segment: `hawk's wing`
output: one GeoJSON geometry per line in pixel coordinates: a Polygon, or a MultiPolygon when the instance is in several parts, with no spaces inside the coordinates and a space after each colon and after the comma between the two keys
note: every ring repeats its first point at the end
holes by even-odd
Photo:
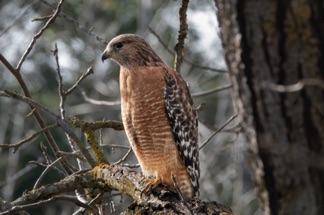
{"type": "Polygon", "coordinates": [[[199,163],[199,156],[198,135],[198,124],[197,113],[194,107],[192,98],[191,97],[189,89],[186,83],[178,73],[172,71],[168,68],[164,68],[164,78],[166,83],[166,87],[164,91],[164,98],[166,110],[170,123],[176,144],[179,151],[180,155],[184,162],[190,177],[194,192],[194,196],[199,196],[199,178],[200,174],[199,163]]]}

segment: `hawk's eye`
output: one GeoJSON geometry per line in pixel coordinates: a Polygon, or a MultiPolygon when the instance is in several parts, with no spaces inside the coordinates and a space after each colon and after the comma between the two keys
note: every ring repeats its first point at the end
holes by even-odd
{"type": "Polygon", "coordinates": [[[123,47],[123,43],[119,42],[120,43],[117,43],[113,46],[118,49],[119,49],[123,47]]]}

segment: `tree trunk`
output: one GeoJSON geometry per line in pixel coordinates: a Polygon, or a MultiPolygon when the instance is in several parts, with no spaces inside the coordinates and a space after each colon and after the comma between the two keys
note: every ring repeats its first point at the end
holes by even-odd
{"type": "Polygon", "coordinates": [[[324,80],[324,2],[319,0],[292,0],[288,1],[244,0],[215,0],[218,10],[217,15],[220,23],[222,40],[233,86],[233,97],[236,107],[240,113],[241,123],[250,153],[249,160],[254,171],[255,181],[265,214],[324,214],[324,158],[323,154],[324,138],[324,80]]]}

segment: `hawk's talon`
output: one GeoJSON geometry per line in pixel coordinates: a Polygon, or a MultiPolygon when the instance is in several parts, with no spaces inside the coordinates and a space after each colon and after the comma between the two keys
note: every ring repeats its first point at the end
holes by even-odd
{"type": "Polygon", "coordinates": [[[141,193],[141,198],[143,193],[144,193],[148,195],[150,195],[152,193],[153,189],[154,189],[162,182],[160,178],[156,179],[158,178],[153,179],[147,178],[145,178],[144,181],[145,186],[142,192],[141,193]]]}

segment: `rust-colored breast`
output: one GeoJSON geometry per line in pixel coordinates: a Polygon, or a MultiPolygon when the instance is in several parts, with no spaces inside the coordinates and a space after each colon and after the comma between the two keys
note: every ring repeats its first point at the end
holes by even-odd
{"type": "Polygon", "coordinates": [[[165,86],[163,70],[158,67],[139,67],[135,70],[131,70],[121,67],[120,81],[122,110],[122,117],[126,133],[130,142],[132,148],[139,162],[145,176],[153,176],[161,179],[162,183],[172,189],[173,187],[172,175],[174,175],[183,193],[187,196],[192,196],[192,187],[188,173],[183,161],[180,156],[174,138],[168,117],[166,112],[163,94],[165,86]]]}

